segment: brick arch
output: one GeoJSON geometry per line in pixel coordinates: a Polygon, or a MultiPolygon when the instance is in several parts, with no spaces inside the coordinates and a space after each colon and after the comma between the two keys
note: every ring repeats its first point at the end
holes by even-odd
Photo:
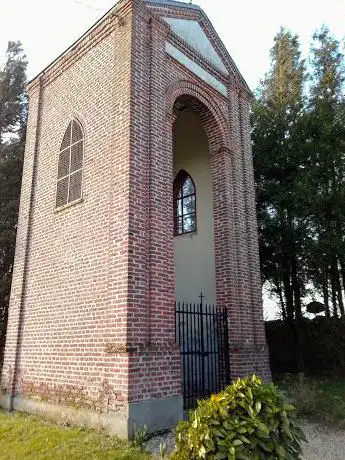
{"type": "Polygon", "coordinates": [[[207,136],[209,143],[209,149],[211,155],[223,148],[228,148],[230,144],[229,131],[229,126],[221,110],[214,100],[211,95],[199,86],[191,82],[185,80],[181,80],[172,84],[167,90],[166,103],[167,114],[173,116],[174,114],[174,108],[177,101],[185,101],[186,104],[197,112],[200,117],[201,122],[207,136]]]}
{"type": "Polygon", "coordinates": [[[84,118],[80,113],[76,111],[72,111],[66,118],[64,122],[64,123],[59,125],[59,133],[58,138],[61,142],[66,131],[70,123],[74,120],[76,120],[80,125],[82,129],[84,142],[85,143],[87,135],[87,126],[86,122],[84,118]]]}

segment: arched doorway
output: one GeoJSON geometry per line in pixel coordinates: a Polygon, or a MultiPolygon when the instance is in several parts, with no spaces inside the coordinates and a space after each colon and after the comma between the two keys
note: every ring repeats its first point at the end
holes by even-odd
{"type": "Polygon", "coordinates": [[[209,152],[209,143],[200,118],[190,99],[187,104],[178,99],[175,104],[176,119],[173,131],[173,159],[174,181],[174,250],[175,272],[175,296],[178,301],[192,303],[198,303],[201,291],[206,302],[210,304],[216,304],[216,282],[213,215],[213,196],[209,152]]]}
{"type": "Polygon", "coordinates": [[[218,392],[229,383],[228,316],[226,306],[217,305],[216,259],[215,244],[214,193],[211,159],[221,137],[217,138],[215,129],[216,123],[210,111],[202,102],[192,95],[184,95],[177,98],[174,105],[173,146],[173,164],[174,184],[173,188],[174,212],[174,251],[176,311],[176,336],[182,355],[182,372],[184,399],[184,405],[186,409],[194,407],[198,398],[208,397],[211,393],[218,392]]]}

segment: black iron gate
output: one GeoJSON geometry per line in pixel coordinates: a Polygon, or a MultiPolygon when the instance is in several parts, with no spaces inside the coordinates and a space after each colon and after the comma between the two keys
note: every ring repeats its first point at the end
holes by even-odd
{"type": "Polygon", "coordinates": [[[198,399],[203,399],[224,389],[230,382],[229,348],[228,341],[228,321],[227,308],[204,304],[202,293],[199,304],[190,304],[178,302],[176,306],[176,340],[180,348],[182,357],[184,408],[189,409],[195,407],[198,399]]]}

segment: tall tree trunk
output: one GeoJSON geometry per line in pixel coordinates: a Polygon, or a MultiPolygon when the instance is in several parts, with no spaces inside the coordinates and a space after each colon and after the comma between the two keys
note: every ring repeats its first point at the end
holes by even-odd
{"type": "Polygon", "coordinates": [[[294,258],[292,265],[292,286],[294,298],[294,302],[295,308],[296,319],[298,319],[302,318],[302,314],[301,295],[301,290],[299,280],[298,281],[297,265],[295,255],[294,258]]]}
{"type": "Polygon", "coordinates": [[[341,275],[342,279],[343,289],[345,292],[345,262],[342,258],[340,261],[340,264],[341,275]]]}
{"type": "Polygon", "coordinates": [[[296,350],[297,348],[296,344],[297,342],[296,323],[294,317],[294,305],[293,292],[291,282],[290,271],[288,265],[284,260],[285,270],[283,276],[284,295],[285,297],[286,303],[287,321],[287,325],[289,329],[292,342],[292,347],[293,351],[292,356],[294,360],[295,369],[298,373],[299,369],[296,350]]]}
{"type": "Polygon", "coordinates": [[[338,301],[341,317],[344,317],[345,315],[344,304],[343,299],[342,288],[340,280],[340,275],[338,261],[336,258],[335,263],[335,278],[336,286],[338,297],[338,301]]]}
{"type": "Polygon", "coordinates": [[[330,275],[331,279],[331,290],[332,300],[333,310],[333,314],[335,318],[338,318],[337,298],[337,294],[336,277],[336,273],[334,265],[334,262],[332,262],[331,267],[331,271],[330,275]]]}
{"type": "Polygon", "coordinates": [[[326,269],[324,270],[322,287],[323,293],[323,297],[325,309],[325,314],[326,318],[330,318],[329,298],[329,289],[328,270],[326,269]]]}
{"type": "Polygon", "coordinates": [[[302,316],[301,293],[301,289],[300,284],[298,278],[298,267],[296,257],[294,254],[292,262],[292,283],[296,316],[295,321],[295,347],[297,367],[300,374],[304,374],[305,366],[304,367],[303,348],[303,333],[302,316]]]}
{"type": "Polygon", "coordinates": [[[3,313],[0,318],[0,376],[1,374],[3,365],[5,348],[6,334],[8,319],[8,306],[6,305],[8,301],[6,298],[2,306],[4,310],[3,313]]]}
{"type": "Polygon", "coordinates": [[[282,286],[281,284],[281,280],[277,278],[275,280],[275,284],[277,292],[279,297],[282,313],[283,321],[285,322],[287,319],[287,313],[284,299],[282,286]]]}
{"type": "Polygon", "coordinates": [[[291,283],[290,275],[288,271],[286,270],[283,275],[283,279],[284,293],[286,303],[286,311],[288,320],[293,320],[294,316],[293,294],[291,283]]]}

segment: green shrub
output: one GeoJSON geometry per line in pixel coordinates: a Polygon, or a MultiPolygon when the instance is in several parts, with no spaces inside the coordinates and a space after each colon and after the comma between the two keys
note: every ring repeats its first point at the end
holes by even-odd
{"type": "Polygon", "coordinates": [[[177,428],[176,450],[173,456],[174,460],[212,459],[219,460],[223,459],[236,460],[284,459],[291,460],[300,459],[302,451],[301,442],[305,440],[304,434],[296,422],[296,414],[294,406],[286,403],[279,389],[272,384],[264,384],[261,379],[256,376],[252,376],[245,379],[238,379],[224,391],[204,401],[199,401],[198,408],[190,413],[190,421],[180,423],[177,428]]]}
{"type": "Polygon", "coordinates": [[[134,434],[133,445],[138,448],[141,449],[142,449],[144,443],[147,437],[148,431],[148,427],[145,423],[144,425],[137,427],[138,426],[134,425],[134,434]]]}

